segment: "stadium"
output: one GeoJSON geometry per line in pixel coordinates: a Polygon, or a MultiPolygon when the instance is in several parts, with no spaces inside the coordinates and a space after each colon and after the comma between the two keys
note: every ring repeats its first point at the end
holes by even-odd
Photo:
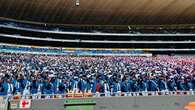
{"type": "Polygon", "coordinates": [[[191,0],[91,0],[0,0],[0,110],[103,110],[195,110],[195,19],[195,1],[191,0]]]}

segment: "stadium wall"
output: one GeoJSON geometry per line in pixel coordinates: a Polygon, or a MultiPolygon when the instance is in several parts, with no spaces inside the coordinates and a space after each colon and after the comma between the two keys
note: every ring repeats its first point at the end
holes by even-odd
{"type": "MultiPolygon", "coordinates": [[[[195,102],[195,96],[145,96],[147,97],[140,96],[142,97],[139,96],[135,97],[105,97],[95,98],[91,99],[94,100],[96,104],[95,106],[95,110],[194,110],[195,105],[193,105],[195,102]],[[191,107],[190,105],[191,102],[191,107]]],[[[46,100],[33,100],[32,103],[32,107],[28,110],[66,110],[64,106],[66,100],[69,100],[67,99],[50,99],[46,100]]],[[[10,109],[13,110],[21,110],[18,108],[16,109],[10,109]]],[[[88,99],[90,98],[86,98],[84,99],[88,99]]],[[[12,106],[12,101],[11,104],[12,106]]]]}

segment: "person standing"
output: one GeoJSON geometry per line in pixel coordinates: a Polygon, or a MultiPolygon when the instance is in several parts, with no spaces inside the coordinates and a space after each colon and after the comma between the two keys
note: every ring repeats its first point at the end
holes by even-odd
{"type": "Polygon", "coordinates": [[[14,82],[14,86],[16,90],[16,94],[19,95],[23,94],[22,93],[22,91],[21,82],[18,80],[20,79],[15,79],[14,82]]]}
{"type": "Polygon", "coordinates": [[[168,93],[168,88],[167,83],[165,78],[161,77],[160,78],[158,82],[159,89],[161,93],[161,95],[164,95],[168,93]]]}
{"type": "Polygon", "coordinates": [[[93,78],[90,83],[91,89],[91,93],[92,91],[93,96],[96,96],[96,87],[97,83],[96,78],[93,78]]]}
{"type": "Polygon", "coordinates": [[[151,77],[149,81],[148,79],[147,85],[149,86],[147,87],[149,92],[151,92],[152,97],[153,96],[158,94],[157,93],[159,89],[158,88],[158,83],[157,85],[156,81],[154,77],[152,79],[151,77]]]}
{"type": "Polygon", "coordinates": [[[176,94],[174,93],[178,90],[177,87],[176,83],[174,78],[170,78],[169,80],[168,78],[167,84],[169,92],[170,90],[170,95],[176,94]]]}
{"type": "Polygon", "coordinates": [[[5,90],[6,92],[4,84],[4,81],[1,77],[0,79],[0,96],[2,96],[6,95],[5,90]]]}
{"type": "Polygon", "coordinates": [[[128,80],[126,79],[122,81],[121,88],[122,93],[124,93],[124,96],[128,96],[128,80]]]}
{"type": "Polygon", "coordinates": [[[96,87],[96,97],[100,97],[101,93],[101,87],[100,80],[97,80],[96,87]]]}
{"type": "Polygon", "coordinates": [[[43,79],[39,79],[38,82],[37,94],[36,94],[38,99],[41,99],[41,96],[43,92],[43,88],[44,84],[43,83],[43,79]]]}
{"type": "Polygon", "coordinates": [[[11,98],[14,92],[14,86],[11,79],[8,79],[7,84],[7,95],[10,99],[11,98]]]}
{"type": "Polygon", "coordinates": [[[190,91],[188,92],[192,95],[194,95],[193,87],[194,89],[193,84],[191,78],[188,78],[186,79],[187,91],[190,91]]]}
{"type": "Polygon", "coordinates": [[[109,96],[110,96],[110,87],[107,81],[105,79],[104,84],[104,93],[106,97],[109,96]]]}
{"type": "Polygon", "coordinates": [[[34,78],[32,78],[31,87],[30,91],[31,89],[32,98],[34,99],[38,98],[36,97],[38,88],[38,83],[36,79],[34,78]]]}
{"type": "Polygon", "coordinates": [[[120,80],[115,80],[115,82],[113,84],[113,91],[116,97],[117,96],[121,96],[121,85],[119,81],[120,80]]]}
{"type": "Polygon", "coordinates": [[[47,80],[45,84],[45,93],[47,96],[46,97],[47,99],[52,98],[51,95],[53,95],[54,91],[53,93],[54,89],[53,91],[54,88],[52,83],[51,80],[47,80]]]}
{"type": "Polygon", "coordinates": [[[78,85],[79,91],[81,91],[83,96],[84,96],[84,95],[87,91],[87,82],[84,76],[81,76],[83,77],[79,80],[78,85]]]}
{"type": "Polygon", "coordinates": [[[26,80],[26,82],[24,90],[22,96],[22,98],[27,99],[28,99],[30,95],[30,90],[31,92],[30,88],[31,90],[31,82],[28,80],[26,80]]]}
{"type": "Polygon", "coordinates": [[[138,80],[138,86],[139,92],[141,92],[143,96],[147,96],[147,85],[145,81],[141,78],[141,79],[138,80]]]}
{"type": "Polygon", "coordinates": [[[71,80],[71,86],[72,94],[74,97],[77,92],[78,94],[78,77],[75,76],[74,79],[71,80]]]}

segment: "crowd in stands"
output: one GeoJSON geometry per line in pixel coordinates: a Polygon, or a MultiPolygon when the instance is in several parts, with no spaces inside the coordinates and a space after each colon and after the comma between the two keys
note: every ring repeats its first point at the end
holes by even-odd
{"type": "Polygon", "coordinates": [[[77,93],[91,93],[95,96],[100,96],[102,92],[106,96],[119,96],[122,92],[126,96],[131,95],[130,93],[140,92],[144,93],[148,92],[152,92],[152,94],[159,92],[165,93],[171,91],[195,91],[195,57],[173,56],[163,56],[141,57],[97,57],[75,57],[55,55],[36,55],[28,54],[0,53],[0,95],[8,95],[6,96],[20,95],[24,96],[34,94],[38,95],[45,94],[65,94],[70,92],[77,93]]]}
{"type": "Polygon", "coordinates": [[[35,47],[31,46],[25,46],[27,47],[16,45],[0,45],[0,51],[7,52],[21,52],[19,53],[24,52],[29,52],[34,53],[32,52],[44,53],[51,54],[51,53],[67,55],[78,55],[87,54],[85,55],[90,54],[98,54],[96,53],[101,54],[142,54],[145,52],[141,50],[128,50],[126,49],[122,50],[118,49],[114,50],[110,49],[81,49],[80,48],[76,49],[68,48],[70,49],[66,48],[62,48],[52,47],[54,48],[48,47],[44,47],[40,48],[39,46],[39,48],[34,46],[35,47]]]}

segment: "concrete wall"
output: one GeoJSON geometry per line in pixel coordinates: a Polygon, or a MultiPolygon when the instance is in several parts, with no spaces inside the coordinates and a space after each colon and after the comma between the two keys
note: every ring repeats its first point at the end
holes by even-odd
{"type": "MultiPolygon", "coordinates": [[[[96,104],[95,106],[96,110],[185,110],[184,107],[188,105],[189,102],[195,102],[195,96],[149,96],[145,97],[141,96],[143,97],[109,97],[95,98],[96,104]]],[[[33,100],[32,103],[32,108],[28,110],[64,110],[64,103],[65,99],[50,99],[48,100],[33,100]]],[[[13,109],[16,110],[20,110],[18,109],[13,109]]]]}

